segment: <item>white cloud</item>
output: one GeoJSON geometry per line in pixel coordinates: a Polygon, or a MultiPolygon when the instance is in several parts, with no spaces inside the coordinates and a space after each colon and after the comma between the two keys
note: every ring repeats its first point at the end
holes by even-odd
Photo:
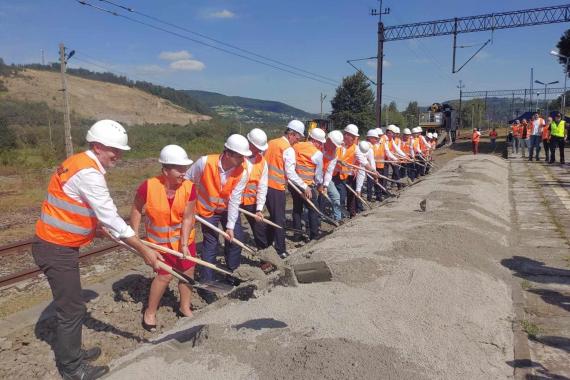
{"type": "Polygon", "coordinates": [[[171,61],[175,61],[182,60],[190,59],[192,56],[189,52],[185,50],[180,50],[182,51],[164,51],[159,54],[159,58],[163,60],[171,61]]]}
{"type": "Polygon", "coordinates": [[[236,14],[226,9],[224,9],[224,10],[212,12],[211,11],[208,15],[209,18],[221,18],[223,19],[234,18],[236,14]]]}
{"type": "Polygon", "coordinates": [[[170,68],[175,70],[190,71],[200,71],[204,69],[206,65],[202,62],[197,60],[184,59],[182,60],[175,61],[170,64],[170,68]]]}

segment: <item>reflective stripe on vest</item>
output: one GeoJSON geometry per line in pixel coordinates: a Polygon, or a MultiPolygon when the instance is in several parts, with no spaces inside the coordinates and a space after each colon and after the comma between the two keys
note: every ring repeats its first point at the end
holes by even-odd
{"type": "Polygon", "coordinates": [[[376,169],[380,169],[384,168],[384,162],[377,162],[379,161],[383,161],[385,160],[385,156],[384,145],[379,143],[372,146],[374,153],[375,163],[376,169]]]}
{"type": "MultiPolygon", "coordinates": [[[[346,148],[342,154],[341,161],[350,164],[355,165],[356,159],[356,144],[354,144],[348,148],[346,148]]],[[[335,175],[338,174],[340,179],[343,180],[347,179],[349,176],[353,175],[354,170],[351,168],[341,164],[337,162],[337,166],[335,168],[335,175]]]]}
{"type": "Polygon", "coordinates": [[[84,169],[92,169],[100,171],[99,164],[85,152],[70,156],[60,165],[50,179],[46,199],[43,201],[39,220],[36,224],[36,235],[44,240],[57,245],[72,247],[78,247],[90,243],[94,237],[97,221],[94,211],[88,204],[73,199],[64,192],[63,187],[75,174],[84,169]]]}
{"type": "Polygon", "coordinates": [[[288,140],[284,136],[268,141],[268,148],[264,156],[268,166],[268,187],[278,190],[284,191],[287,183],[284,165],[283,152],[291,146],[288,140]]]}
{"type": "Polygon", "coordinates": [[[566,121],[562,120],[557,124],[554,120],[551,124],[551,136],[558,137],[564,137],[565,122],[566,121]]]}
{"type": "MultiPolygon", "coordinates": [[[[184,180],[176,190],[172,202],[172,207],[170,204],[167,195],[164,177],[158,176],[147,180],[147,192],[145,208],[146,220],[146,239],[151,242],[168,246],[179,252],[180,248],[181,230],[184,213],[194,185],[190,180],[184,180]]],[[[187,244],[189,245],[194,241],[195,231],[191,230],[187,244]]]]}
{"type": "Polygon", "coordinates": [[[227,176],[226,183],[222,186],[221,181],[219,163],[220,155],[208,155],[197,192],[198,196],[198,200],[196,208],[199,215],[205,217],[210,217],[215,214],[219,214],[227,210],[228,202],[232,192],[241,179],[246,166],[245,160],[241,165],[233,169],[227,176]]]}
{"type": "Polygon", "coordinates": [[[249,160],[251,166],[251,170],[248,181],[242,195],[242,199],[241,203],[246,206],[255,204],[257,197],[257,190],[262,177],[263,172],[266,165],[264,157],[259,154],[249,160]]]}
{"type": "Polygon", "coordinates": [[[317,147],[312,143],[308,141],[298,143],[293,146],[296,156],[296,171],[299,176],[307,185],[311,185],[315,183],[315,178],[316,164],[312,160],[313,155],[319,151],[317,147]]]}

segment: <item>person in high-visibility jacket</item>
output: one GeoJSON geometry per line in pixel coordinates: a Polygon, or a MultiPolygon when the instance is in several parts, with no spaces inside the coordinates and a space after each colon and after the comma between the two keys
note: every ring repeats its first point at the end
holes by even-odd
{"type": "Polygon", "coordinates": [[[551,137],[550,144],[550,158],[549,163],[555,163],[555,153],[557,146],[559,149],[559,153],[560,163],[563,164],[565,163],[564,149],[565,147],[565,141],[568,137],[568,132],[566,128],[565,120],[562,120],[562,116],[559,111],[555,115],[554,119],[550,125],[550,133],[551,137]]]}
{"type": "MultiPolygon", "coordinates": [[[[316,205],[318,201],[318,193],[323,191],[323,156],[322,149],[323,145],[326,141],[326,135],[325,131],[315,126],[309,133],[309,141],[299,142],[293,146],[295,152],[296,166],[296,172],[298,175],[311,190],[312,193],[309,199],[316,205]]],[[[300,194],[292,189],[290,191],[293,201],[293,211],[292,215],[294,228],[298,230],[302,230],[302,220],[305,203],[300,194]]],[[[317,212],[311,208],[307,207],[309,223],[309,240],[317,239],[319,234],[319,216],[317,212]]]]}
{"type": "MultiPolygon", "coordinates": [[[[398,180],[402,177],[401,171],[403,162],[402,163],[402,159],[406,159],[406,154],[400,149],[400,145],[401,141],[398,135],[400,132],[399,128],[394,125],[389,125],[386,130],[388,151],[395,157],[390,165],[392,173],[391,179],[398,180]]],[[[399,190],[403,185],[399,184],[397,186],[399,190]]]]}
{"type": "MultiPolygon", "coordinates": [[[[145,180],[138,188],[131,212],[130,223],[134,231],[138,233],[144,208],[146,217],[146,240],[182,253],[186,256],[196,256],[196,250],[194,238],[194,217],[196,198],[196,191],[193,183],[183,177],[192,163],[183,147],[175,145],[167,145],[160,151],[159,162],[163,166],[158,176],[145,180]]],[[[156,314],[161,299],[172,278],[171,274],[160,268],[151,285],[147,307],[143,314],[142,325],[147,331],[154,331],[156,327],[156,314]]],[[[194,274],[194,262],[165,253],[163,257],[165,262],[172,267],[183,272],[193,278],[194,274]]],[[[184,282],[178,282],[180,297],[179,313],[187,317],[192,316],[191,305],[191,290],[184,282]]]]}
{"type": "MultiPolygon", "coordinates": [[[[323,147],[323,184],[321,192],[329,198],[332,203],[332,214],[334,221],[340,221],[342,218],[342,213],[340,195],[332,179],[334,170],[338,159],[342,152],[343,136],[341,131],[334,130],[328,133],[326,141],[323,147]]],[[[326,201],[322,200],[321,205],[326,201]]]]}
{"type": "MultiPolygon", "coordinates": [[[[246,138],[238,134],[233,134],[225,141],[223,154],[214,154],[200,157],[188,170],[185,177],[193,182],[197,187],[197,195],[196,214],[215,226],[221,225],[226,227],[227,240],[224,246],[225,262],[230,271],[236,270],[241,262],[241,248],[231,241],[235,238],[242,241],[243,233],[241,224],[237,222],[239,217],[239,208],[242,199],[242,195],[249,177],[250,165],[247,159],[252,153],[249,148],[249,144],[246,138]]],[[[202,225],[201,229],[203,237],[202,250],[202,259],[212,264],[216,262],[218,246],[218,233],[206,226],[202,225]]],[[[200,278],[209,281],[216,280],[212,269],[202,266],[200,273],[200,278]]],[[[215,301],[216,297],[214,293],[208,291],[200,290],[199,295],[208,303],[215,301]]]]}
{"type": "Polygon", "coordinates": [[[251,228],[256,246],[259,250],[268,247],[266,232],[266,228],[272,228],[263,223],[263,210],[265,206],[268,188],[268,167],[267,162],[264,157],[264,152],[268,149],[267,137],[264,131],[258,128],[254,128],[246,135],[249,142],[249,147],[253,154],[248,159],[251,165],[251,169],[248,181],[242,195],[242,208],[256,215],[256,217],[245,215],[246,219],[249,223],[251,228]]]}
{"type": "Polygon", "coordinates": [[[521,131],[522,133],[520,122],[519,120],[515,120],[515,122],[511,125],[511,129],[513,134],[512,153],[513,154],[517,153],[518,155],[520,136],[521,138],[521,131]]]}
{"type": "Polygon", "coordinates": [[[267,150],[265,154],[265,158],[268,164],[268,188],[266,204],[270,215],[270,220],[282,227],[282,229],[272,228],[267,228],[267,242],[269,245],[273,244],[278,255],[283,259],[289,256],[286,249],[284,228],[285,226],[285,215],[286,197],[285,192],[289,180],[298,187],[303,190],[307,198],[312,197],[312,192],[310,188],[299,176],[295,171],[296,163],[295,153],[293,146],[304,138],[305,126],[300,120],[292,120],[287,126],[283,136],[269,141],[267,150]]]}
{"type": "Polygon", "coordinates": [[[546,123],[543,129],[542,130],[541,138],[543,146],[545,153],[545,162],[549,162],[550,148],[550,137],[551,139],[550,128],[552,121],[553,123],[553,119],[552,117],[548,117],[546,121],[546,123]]]}
{"type": "Polygon", "coordinates": [[[414,140],[412,137],[412,133],[409,128],[405,128],[403,131],[402,141],[401,142],[400,147],[403,153],[407,156],[407,160],[402,164],[403,168],[401,172],[403,176],[407,176],[411,181],[415,180],[416,176],[416,166],[415,162],[414,140]]]}
{"type": "Polygon", "coordinates": [[[424,175],[425,163],[422,154],[422,144],[421,127],[417,126],[419,127],[412,128],[411,133],[412,131],[412,149],[414,154],[415,160],[414,167],[416,179],[420,176],[424,175]]]}
{"type": "Polygon", "coordinates": [[[341,153],[337,162],[333,175],[333,181],[340,195],[342,205],[345,206],[350,218],[356,216],[357,206],[357,200],[353,193],[347,190],[346,186],[350,186],[353,190],[356,188],[357,180],[364,180],[365,173],[361,170],[356,169],[352,166],[361,166],[365,167],[369,166],[367,159],[357,148],[357,144],[359,135],[357,126],[353,124],[349,124],[344,128],[343,137],[344,142],[341,153]]]}
{"type": "MultiPolygon", "coordinates": [[[[384,154],[383,147],[380,143],[380,137],[376,128],[368,130],[367,135],[367,141],[370,143],[372,152],[371,153],[374,159],[371,166],[379,173],[383,169],[384,165],[384,154]]],[[[367,176],[367,199],[369,202],[373,201],[373,195],[375,196],[375,200],[382,201],[382,190],[375,184],[376,180],[367,176]]]]}
{"type": "Polygon", "coordinates": [[[86,139],[89,144],[89,150],[70,156],[59,165],[49,182],[47,198],[42,203],[40,217],[36,225],[35,238],[32,244],[32,254],[35,261],[47,278],[53,295],[56,312],[56,340],[54,350],[57,367],[65,379],[97,379],[109,371],[107,366],[90,366],[87,362],[96,359],[102,351],[97,347],[86,350],[82,350],[82,327],[86,309],[82,293],[78,263],[79,248],[91,242],[95,236],[98,225],[104,227],[116,238],[120,239],[139,252],[147,265],[157,269],[159,257],[155,251],[146,247],[136,236],[134,232],[118,214],[117,209],[109,193],[104,176],[107,169],[114,167],[124,151],[129,150],[127,133],[119,123],[111,120],[101,120],[92,125],[87,134],[86,139]]]}
{"type": "Polygon", "coordinates": [[[473,154],[476,155],[478,154],[479,148],[479,143],[481,134],[478,129],[479,128],[474,128],[472,135],[472,144],[473,154]]]}

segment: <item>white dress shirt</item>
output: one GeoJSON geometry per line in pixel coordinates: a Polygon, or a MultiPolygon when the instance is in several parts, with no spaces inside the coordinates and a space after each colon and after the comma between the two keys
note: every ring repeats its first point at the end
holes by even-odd
{"type": "Polygon", "coordinates": [[[94,212],[100,224],[107,228],[116,238],[128,238],[135,235],[133,230],[118,213],[117,209],[110,195],[105,178],[106,171],[96,156],[91,150],[86,150],[87,155],[97,163],[99,170],[92,168],[81,169],[64,184],[63,189],[64,193],[74,200],[81,203],[89,205],[94,212]]]}
{"type": "Polygon", "coordinates": [[[315,182],[318,186],[319,185],[323,183],[323,153],[319,150],[315,152],[311,158],[311,161],[316,165],[315,172],[315,182]]]}
{"type": "MultiPolygon", "coordinates": [[[[262,211],[265,205],[268,188],[268,166],[266,161],[264,159],[263,165],[262,174],[257,187],[256,192],[256,211],[262,211]]],[[[254,161],[254,157],[250,157],[248,160],[253,167],[254,161]]]]}
{"type": "Polygon", "coordinates": [[[389,148],[388,140],[387,139],[384,143],[384,147],[385,157],[389,158],[388,159],[388,161],[397,161],[398,159],[391,151],[389,148]]]}
{"type": "MultiPolygon", "coordinates": [[[[296,161],[295,152],[292,146],[290,146],[283,151],[284,169],[285,169],[286,179],[291,181],[300,188],[304,190],[308,187],[304,182],[298,175],[296,172],[296,161]]],[[[285,139],[287,137],[282,137],[285,139]]]]}
{"type": "MultiPolygon", "coordinates": [[[[228,212],[226,228],[233,230],[238,217],[239,217],[239,207],[241,203],[242,194],[248,180],[251,169],[251,164],[249,160],[245,160],[247,168],[242,174],[240,180],[230,195],[227,212],[228,212]]],[[[207,156],[202,156],[189,168],[184,178],[191,180],[195,185],[199,187],[207,160],[207,156]]],[[[229,174],[235,169],[233,168],[224,171],[221,164],[221,159],[218,159],[218,165],[220,176],[220,180],[221,186],[224,186],[227,181],[229,174]]]]}
{"type": "MultiPolygon", "coordinates": [[[[366,160],[366,164],[362,163],[361,162],[360,166],[370,165],[373,168],[375,168],[375,162],[374,151],[372,148],[365,154],[363,154],[358,148],[357,150],[366,160]]],[[[357,176],[356,186],[356,190],[357,192],[361,192],[363,186],[364,180],[366,177],[367,173],[363,170],[359,170],[357,176]]]]}
{"type": "Polygon", "coordinates": [[[335,167],[338,160],[337,151],[336,147],[333,152],[334,156],[335,157],[331,160],[330,160],[327,167],[323,169],[323,187],[327,188],[330,183],[332,179],[335,167]]]}

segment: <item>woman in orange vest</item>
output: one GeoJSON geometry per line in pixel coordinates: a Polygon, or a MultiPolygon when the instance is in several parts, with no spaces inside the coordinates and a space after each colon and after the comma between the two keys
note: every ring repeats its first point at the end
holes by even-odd
{"type": "MultiPolygon", "coordinates": [[[[157,176],[144,181],[138,188],[131,212],[130,222],[134,230],[138,233],[144,208],[146,219],[145,227],[146,231],[146,240],[182,253],[186,256],[196,256],[196,251],[194,237],[194,213],[196,201],[196,191],[192,182],[183,178],[192,162],[188,157],[184,149],[176,145],[168,145],[161,150],[159,161],[162,165],[161,175],[157,176]]],[[[148,332],[156,330],[156,314],[161,299],[172,277],[168,272],[159,269],[151,285],[147,307],[143,314],[142,325],[148,332]]],[[[194,276],[194,262],[165,253],[162,258],[168,265],[192,277],[194,276]]],[[[178,287],[180,295],[179,313],[187,317],[192,317],[191,304],[191,290],[184,283],[179,282],[178,287]]]]}
{"type": "Polygon", "coordinates": [[[545,157],[545,162],[549,162],[550,140],[550,126],[553,120],[552,117],[548,117],[545,125],[542,130],[542,134],[541,137],[545,153],[546,159],[545,157]]]}
{"type": "Polygon", "coordinates": [[[473,154],[476,155],[478,154],[478,148],[481,134],[478,129],[479,128],[474,128],[474,130],[472,136],[472,144],[473,154]]]}

